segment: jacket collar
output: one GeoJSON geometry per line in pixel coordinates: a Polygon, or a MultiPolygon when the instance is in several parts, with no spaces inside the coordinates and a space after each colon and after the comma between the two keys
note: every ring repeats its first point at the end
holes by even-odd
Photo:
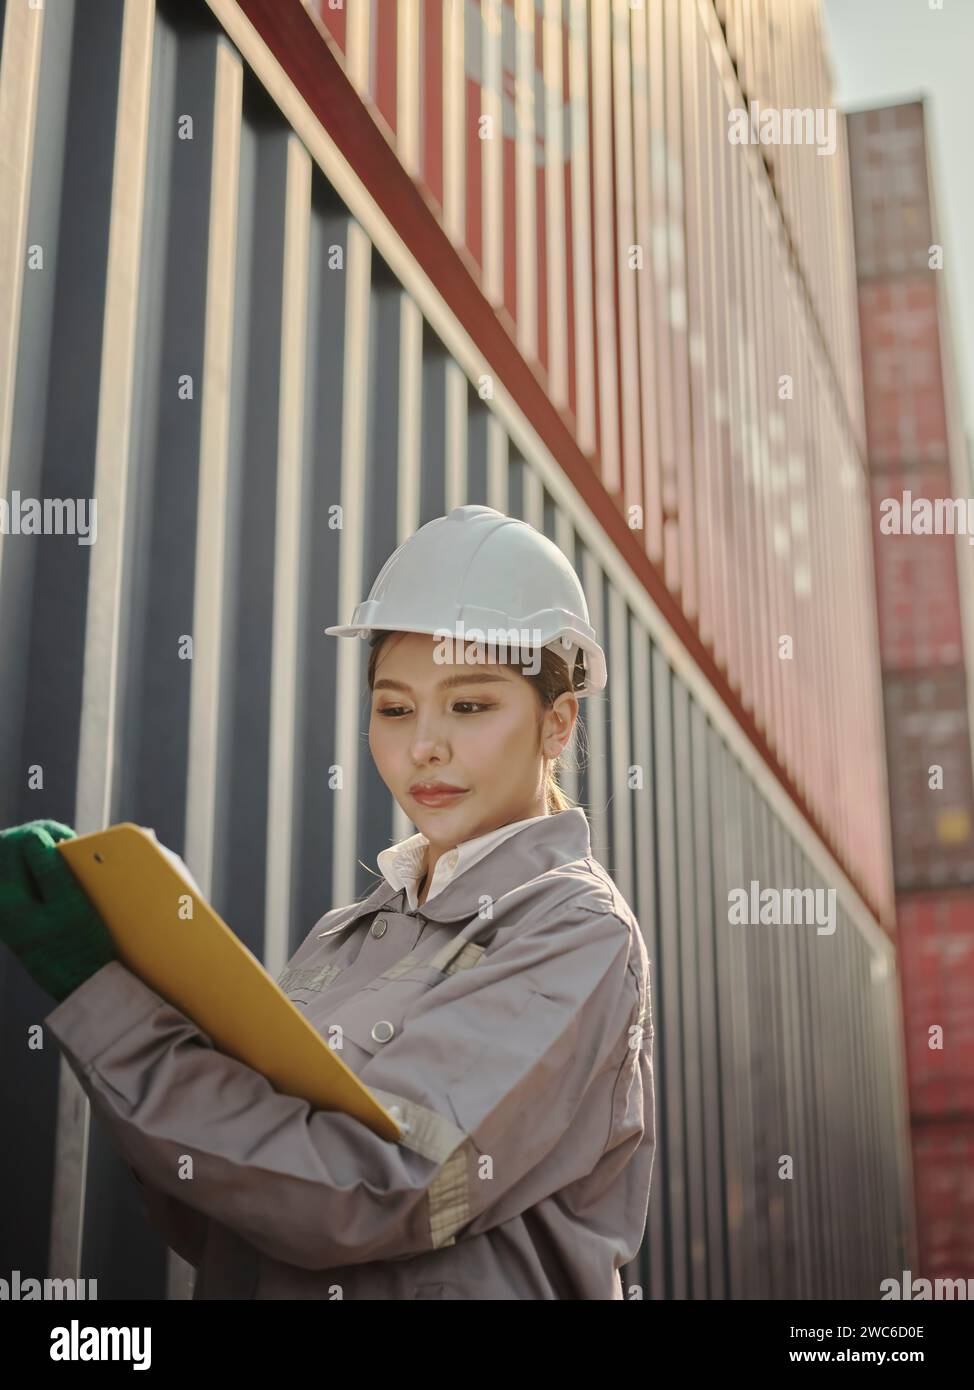
{"type": "MultiPolygon", "coordinates": [[[[468,920],[478,914],[483,895],[495,899],[551,869],[588,857],[591,853],[590,829],[585,813],[580,807],[571,807],[535,821],[493,848],[479,861],[451,880],[436,897],[418,906],[415,916],[438,923],[468,920]]],[[[384,881],[365,899],[357,905],[339,930],[352,925],[365,915],[379,911],[400,899],[404,911],[408,906],[405,891],[384,881]]]]}
{"type": "MultiPolygon", "coordinates": [[[[434,896],[438,897],[453,878],[458,877],[486,855],[497,845],[517,834],[533,821],[546,818],[542,816],[525,818],[491,830],[462,842],[449,854],[438,860],[429,890],[436,889],[434,896]]],[[[384,875],[397,888],[406,887],[407,901],[411,903],[417,895],[421,876],[427,861],[428,841],[421,831],[378,854],[378,864],[384,875]]]]}

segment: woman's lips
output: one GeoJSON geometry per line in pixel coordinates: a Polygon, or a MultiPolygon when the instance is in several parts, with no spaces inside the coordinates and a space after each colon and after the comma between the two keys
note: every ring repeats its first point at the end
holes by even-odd
{"type": "Polygon", "coordinates": [[[427,791],[417,790],[411,793],[414,799],[426,806],[435,807],[451,804],[467,793],[467,789],[451,791],[427,791]]]}

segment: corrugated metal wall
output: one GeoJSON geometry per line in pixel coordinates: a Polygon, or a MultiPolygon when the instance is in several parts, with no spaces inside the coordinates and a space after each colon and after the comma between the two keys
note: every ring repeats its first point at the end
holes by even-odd
{"type": "MultiPolygon", "coordinates": [[[[47,1],[42,11],[6,4],[0,84],[0,495],[96,497],[98,543],[79,547],[74,536],[0,536],[0,825],[55,815],[85,831],[126,818],[150,826],[183,857],[219,911],[275,974],[321,913],[361,891],[379,848],[408,829],[372,767],[365,738],[367,695],[363,644],[333,642],[321,629],[347,616],[396,542],[462,501],[485,502],[530,521],[559,542],[580,573],[610,663],[607,693],[582,704],[588,758],[568,784],[589,811],[594,847],[639,915],[652,961],[659,1143],[645,1248],[626,1278],[648,1297],[877,1297],[880,1279],[909,1265],[914,1241],[894,954],[887,938],[606,537],[603,529],[498,380],[488,401],[477,390],[486,367],[234,4],[47,1]],[[727,892],[755,879],[763,886],[837,888],[839,908],[834,936],[806,927],[728,927],[727,892]],[[794,1179],[778,1177],[783,1154],[794,1156],[794,1179]]],[[[131,1175],[88,1120],[87,1103],[51,1044],[31,1051],[26,1030],[52,1007],[6,952],[0,954],[3,1114],[18,1142],[0,1147],[4,1268],[98,1278],[99,1297],[186,1295],[189,1272],[144,1223],[131,1175]]]]}

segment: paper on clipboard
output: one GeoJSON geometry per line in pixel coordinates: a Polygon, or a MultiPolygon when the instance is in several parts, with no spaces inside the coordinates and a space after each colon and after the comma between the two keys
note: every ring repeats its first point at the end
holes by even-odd
{"type": "Polygon", "coordinates": [[[166,857],[176,870],[201,899],[205,896],[182,858],[166,846],[159,842],[154,830],[148,827],[138,827],[152,839],[161,853],[166,857]]]}
{"type": "Polygon", "coordinates": [[[110,932],[119,960],[190,1018],[210,1037],[216,1047],[262,1073],[279,1091],[307,1100],[316,1108],[342,1111],[360,1120],[381,1137],[396,1141],[402,1132],[394,1119],[285,995],[260,962],[208,904],[182,860],[157,842],[154,832],[126,822],[100,832],[60,841],[57,846],[110,932]]]}

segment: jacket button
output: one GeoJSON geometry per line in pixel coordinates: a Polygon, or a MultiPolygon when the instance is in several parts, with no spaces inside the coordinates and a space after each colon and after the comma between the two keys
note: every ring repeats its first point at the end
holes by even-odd
{"type": "Polygon", "coordinates": [[[384,918],[377,918],[374,922],[371,928],[371,933],[373,937],[380,938],[384,935],[387,929],[387,924],[384,918]]]}
{"type": "Polygon", "coordinates": [[[377,1042],[385,1042],[391,1039],[395,1031],[394,1026],[390,1021],[379,1021],[372,1027],[371,1034],[372,1038],[377,1042]]]}

